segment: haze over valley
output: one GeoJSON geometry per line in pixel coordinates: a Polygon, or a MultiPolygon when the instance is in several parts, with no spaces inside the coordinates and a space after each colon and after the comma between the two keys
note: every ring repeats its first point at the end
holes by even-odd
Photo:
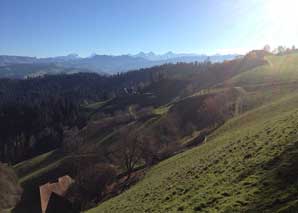
{"type": "Polygon", "coordinates": [[[68,74],[82,72],[93,72],[104,75],[110,75],[128,71],[151,67],[168,63],[178,63],[202,62],[205,60],[209,60],[213,62],[220,62],[233,59],[240,56],[236,54],[222,55],[218,54],[209,56],[205,55],[191,54],[177,54],[170,52],[160,55],[154,54],[153,52],[147,53],[140,52],[139,54],[133,55],[122,55],[118,56],[93,54],[92,56],[84,58],[80,57],[76,54],[70,54],[66,56],[62,56],[47,58],[41,58],[21,56],[8,56],[0,55],[0,77],[19,78],[24,78],[42,76],[49,74],[59,74],[64,73],[68,74]]]}
{"type": "Polygon", "coordinates": [[[30,0],[22,1],[0,0],[0,213],[160,213],[185,212],[224,213],[245,212],[298,213],[298,39],[297,17],[298,0],[249,0],[245,1],[227,0],[132,0],[128,1],[114,0],[89,1],[83,0],[30,0]]]}

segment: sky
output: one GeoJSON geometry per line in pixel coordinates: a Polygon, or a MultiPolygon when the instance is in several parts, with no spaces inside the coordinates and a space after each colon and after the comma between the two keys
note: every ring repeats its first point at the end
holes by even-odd
{"type": "Polygon", "coordinates": [[[18,55],[44,57],[63,55],[75,53],[85,57],[94,53],[111,55],[134,54],[142,51],[147,52],[152,51],[159,54],[171,51],[179,53],[198,53],[211,54],[244,53],[250,50],[262,48],[266,44],[270,44],[273,48],[279,45],[298,46],[298,16],[296,11],[298,7],[298,0],[0,0],[0,55],[18,55]]]}

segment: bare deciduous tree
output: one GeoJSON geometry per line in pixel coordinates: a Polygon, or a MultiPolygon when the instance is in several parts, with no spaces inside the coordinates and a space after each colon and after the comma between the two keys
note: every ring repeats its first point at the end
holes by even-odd
{"type": "Polygon", "coordinates": [[[67,198],[78,205],[81,210],[89,208],[94,204],[101,200],[103,197],[107,188],[107,186],[115,181],[116,177],[116,170],[113,165],[105,164],[95,164],[97,165],[90,166],[86,168],[81,170],[75,178],[75,182],[67,194],[67,198]]]}
{"type": "Polygon", "coordinates": [[[131,128],[128,127],[123,129],[120,133],[120,141],[118,145],[117,144],[117,149],[116,154],[118,158],[119,161],[120,159],[120,164],[122,164],[126,170],[129,176],[135,167],[141,160],[141,147],[143,146],[142,142],[143,142],[137,132],[138,131],[135,131],[131,128]]]}

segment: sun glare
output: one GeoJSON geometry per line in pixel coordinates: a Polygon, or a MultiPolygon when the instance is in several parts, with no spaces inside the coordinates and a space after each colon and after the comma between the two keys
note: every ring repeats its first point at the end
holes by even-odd
{"type": "Polygon", "coordinates": [[[296,0],[267,0],[265,4],[266,12],[268,16],[270,19],[278,24],[282,24],[284,26],[290,26],[293,28],[297,28],[297,23],[295,26],[295,24],[298,19],[298,11],[297,13],[298,7],[298,1],[296,0]]]}
{"type": "Polygon", "coordinates": [[[298,18],[298,0],[264,0],[264,6],[265,10],[264,17],[265,20],[270,33],[269,37],[271,38],[273,43],[278,42],[276,43],[282,42],[285,44],[286,42],[291,43],[296,43],[298,36],[298,26],[297,22],[298,18]]]}

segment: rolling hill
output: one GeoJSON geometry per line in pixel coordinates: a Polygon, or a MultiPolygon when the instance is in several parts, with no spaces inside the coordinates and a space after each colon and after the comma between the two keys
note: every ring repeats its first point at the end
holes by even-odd
{"type": "Polygon", "coordinates": [[[0,78],[17,79],[25,79],[38,77],[42,77],[46,75],[47,75],[70,74],[91,72],[90,70],[81,68],[68,68],[59,66],[55,64],[51,64],[41,63],[43,64],[35,63],[25,63],[23,64],[14,64],[2,66],[0,66],[0,78]]]}
{"type": "Polygon", "coordinates": [[[207,142],[202,145],[166,160],[151,168],[143,179],[129,190],[89,211],[90,213],[102,212],[237,212],[293,212],[298,206],[297,174],[298,144],[297,126],[298,106],[297,86],[292,84],[297,75],[296,64],[298,60],[298,55],[289,55],[285,56],[271,56],[267,57],[269,64],[240,74],[232,78],[229,83],[243,86],[248,88],[247,100],[254,101],[256,96],[267,101],[254,108],[230,120],[208,137],[207,142]]]}
{"type": "Polygon", "coordinates": [[[274,212],[297,207],[297,190],[298,183],[296,178],[297,174],[297,136],[298,96],[293,95],[244,114],[228,122],[209,137],[207,143],[191,150],[171,158],[150,169],[142,181],[123,194],[102,204],[98,207],[87,212],[159,212],[194,211],[205,212],[227,212],[231,211],[242,212],[257,210],[262,211],[274,212]]]}
{"type": "MultiPolygon", "coordinates": [[[[133,186],[121,194],[102,203],[87,212],[236,212],[290,212],[298,208],[298,184],[297,177],[298,141],[297,129],[298,86],[296,83],[298,54],[292,54],[281,56],[265,55],[267,63],[258,67],[234,73],[220,83],[216,81],[210,86],[205,87],[186,95],[183,91],[187,86],[187,82],[192,82],[197,79],[190,76],[192,81],[186,80],[178,87],[176,83],[178,79],[167,82],[157,83],[148,87],[145,94],[128,98],[119,98],[86,106],[91,112],[91,123],[82,133],[87,135],[89,141],[102,147],[106,147],[119,142],[119,131],[123,126],[131,125],[138,129],[154,128],[159,129],[164,120],[173,115],[179,114],[178,125],[183,129],[191,125],[191,131],[183,131],[183,136],[179,140],[179,144],[186,147],[197,146],[169,158],[146,170],[145,176],[133,186]],[[216,120],[212,121],[209,126],[215,127],[202,143],[200,132],[205,131],[202,119],[206,118],[206,112],[199,107],[207,100],[214,97],[225,97],[230,116],[223,122],[216,120]],[[155,107],[148,117],[137,116],[137,121],[130,111],[120,116],[109,117],[103,120],[100,113],[105,112],[109,113],[124,110],[138,103],[143,108],[154,105],[155,107]],[[97,131],[102,124],[108,125],[104,131],[97,131]]],[[[73,159],[56,150],[18,164],[14,167],[28,196],[28,202],[38,202],[37,186],[49,180],[71,172],[65,166],[67,161],[73,159]]],[[[219,103],[215,102],[215,108],[224,108],[219,103]]],[[[19,207],[19,212],[26,212],[23,207],[19,207]]]]}

